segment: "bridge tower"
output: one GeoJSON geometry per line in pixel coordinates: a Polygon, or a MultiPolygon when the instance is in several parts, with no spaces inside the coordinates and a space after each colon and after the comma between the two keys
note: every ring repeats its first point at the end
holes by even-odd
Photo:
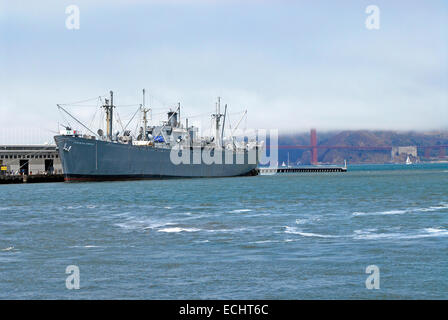
{"type": "Polygon", "coordinates": [[[310,139],[311,151],[311,164],[316,165],[318,162],[317,142],[317,138],[316,129],[311,129],[310,139]]]}

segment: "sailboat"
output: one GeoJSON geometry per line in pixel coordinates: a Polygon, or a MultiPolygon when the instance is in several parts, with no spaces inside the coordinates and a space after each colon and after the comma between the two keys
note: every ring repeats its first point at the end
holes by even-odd
{"type": "Polygon", "coordinates": [[[411,165],[412,164],[412,160],[411,162],[409,155],[406,160],[406,165],[411,165]]]}

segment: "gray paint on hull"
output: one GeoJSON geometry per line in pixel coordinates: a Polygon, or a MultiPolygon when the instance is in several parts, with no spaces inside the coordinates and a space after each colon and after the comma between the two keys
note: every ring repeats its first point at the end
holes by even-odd
{"type": "MultiPolygon", "coordinates": [[[[115,143],[70,136],[55,136],[55,141],[58,147],[64,173],[68,180],[107,180],[140,179],[169,178],[181,177],[185,178],[208,177],[224,177],[250,175],[255,173],[257,164],[249,164],[247,151],[244,155],[244,160],[242,164],[237,164],[235,153],[233,164],[218,164],[175,164],[171,162],[170,155],[171,149],[166,149],[115,143]],[[65,150],[70,147],[70,151],[65,150]]],[[[190,151],[190,159],[192,155],[190,151]]]]}

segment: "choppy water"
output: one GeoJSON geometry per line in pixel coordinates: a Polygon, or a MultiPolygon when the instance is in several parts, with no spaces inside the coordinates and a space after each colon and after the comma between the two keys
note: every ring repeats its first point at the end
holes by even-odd
{"type": "Polygon", "coordinates": [[[309,299],[359,298],[363,299],[448,298],[448,165],[420,165],[416,166],[354,166],[347,174],[299,174],[237,178],[96,183],[0,185],[0,298],[65,298],[210,299],[309,299]],[[65,285],[67,265],[77,265],[80,270],[80,290],[68,290],[65,285]],[[380,290],[366,290],[367,265],[377,265],[380,269],[380,290]]]}

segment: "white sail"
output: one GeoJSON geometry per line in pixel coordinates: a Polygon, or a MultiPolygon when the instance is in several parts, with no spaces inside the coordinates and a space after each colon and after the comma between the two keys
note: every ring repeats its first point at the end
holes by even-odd
{"type": "Polygon", "coordinates": [[[409,157],[409,155],[406,160],[406,165],[408,165],[412,164],[412,162],[409,157]]]}

